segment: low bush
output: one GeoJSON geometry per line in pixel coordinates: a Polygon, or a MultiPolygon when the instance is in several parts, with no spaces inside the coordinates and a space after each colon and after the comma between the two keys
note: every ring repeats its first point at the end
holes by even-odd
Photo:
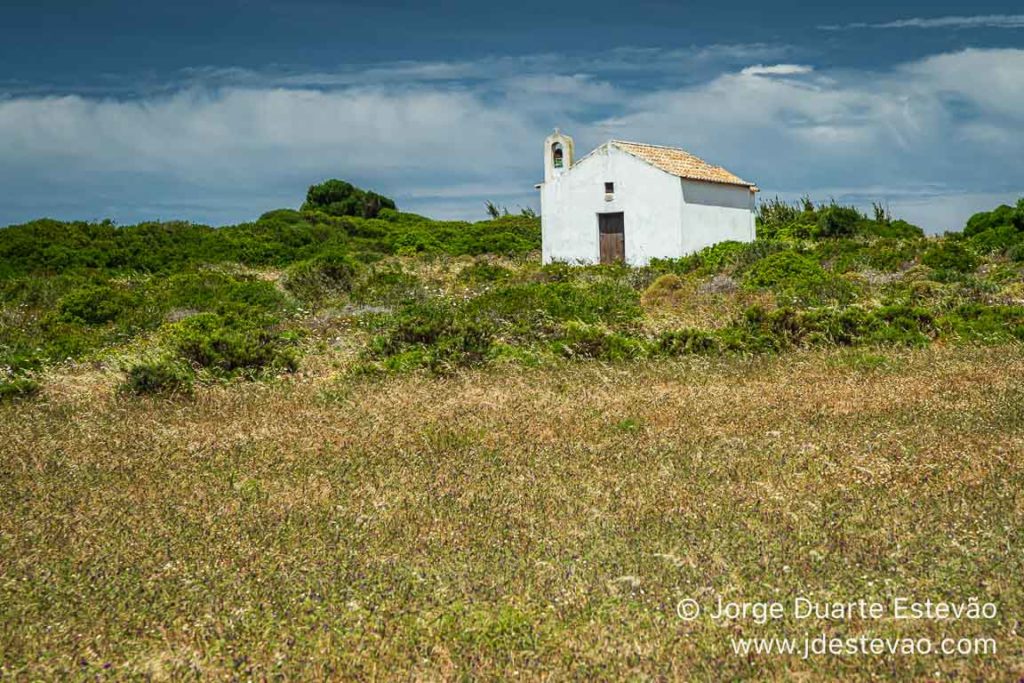
{"type": "Polygon", "coordinates": [[[562,327],[554,344],[555,349],[560,355],[569,358],[595,359],[609,361],[618,361],[637,358],[645,354],[646,346],[641,340],[613,331],[602,325],[593,325],[571,320],[562,327]]]}
{"type": "Polygon", "coordinates": [[[26,399],[36,396],[40,391],[40,385],[36,380],[21,376],[23,377],[0,378],[0,402],[11,401],[26,399]]]}
{"type": "Polygon", "coordinates": [[[1024,232],[1024,199],[1020,199],[1014,207],[1002,205],[991,211],[976,213],[968,220],[962,234],[967,237],[976,236],[986,231],[1001,228],[1005,226],[1011,226],[1024,232]]]}
{"type": "Polygon", "coordinates": [[[283,285],[287,290],[302,301],[318,305],[329,299],[345,294],[351,291],[362,266],[347,254],[335,252],[329,252],[294,264],[286,270],[283,285]]]}
{"type": "Polygon", "coordinates": [[[192,375],[188,370],[169,360],[140,363],[132,366],[126,371],[124,381],[121,386],[121,392],[137,395],[174,394],[186,394],[191,392],[193,379],[192,375]]]}
{"type": "Polygon", "coordinates": [[[368,352],[370,358],[383,361],[389,369],[424,367],[434,372],[441,373],[482,363],[487,359],[495,338],[495,331],[491,324],[472,315],[465,308],[447,300],[437,299],[405,306],[391,317],[383,334],[375,336],[371,342],[368,352]]]}
{"type": "Polygon", "coordinates": [[[959,340],[988,344],[1004,343],[1010,341],[1024,341],[1024,306],[988,305],[972,302],[961,304],[942,314],[937,322],[944,336],[954,337],[959,340]]]}
{"type": "Polygon", "coordinates": [[[777,293],[782,301],[802,305],[818,305],[828,303],[848,303],[854,299],[856,292],[853,284],[825,270],[816,262],[810,258],[791,250],[771,254],[751,265],[744,274],[744,285],[749,289],[767,288],[777,293]]]}
{"type": "Polygon", "coordinates": [[[362,304],[375,305],[397,305],[423,300],[427,295],[422,283],[414,274],[404,271],[400,265],[390,264],[375,266],[354,284],[351,294],[353,300],[362,304]]]}
{"type": "Polygon", "coordinates": [[[459,281],[474,284],[479,284],[490,283],[508,279],[511,275],[511,271],[507,268],[484,261],[476,261],[460,270],[458,276],[459,281]]]}
{"type": "Polygon", "coordinates": [[[538,272],[535,279],[541,282],[569,282],[575,279],[580,269],[562,261],[555,261],[541,267],[538,272]]]}
{"type": "Polygon", "coordinates": [[[878,221],[861,223],[861,229],[863,234],[871,235],[883,238],[898,239],[907,239],[912,240],[924,237],[924,233],[923,229],[904,220],[900,220],[890,221],[887,220],[883,221],[878,221]]]}
{"type": "Polygon", "coordinates": [[[814,237],[828,238],[852,236],[857,233],[861,222],[867,219],[856,209],[852,207],[846,207],[833,204],[818,211],[815,233],[814,237]]]}
{"type": "Polygon", "coordinates": [[[180,273],[167,278],[164,288],[164,306],[170,310],[186,310],[200,312],[213,312],[224,315],[231,314],[246,316],[280,313],[287,309],[286,299],[273,283],[253,277],[229,273],[218,270],[204,269],[180,273]]]}
{"type": "MultiPolygon", "coordinates": [[[[1024,260],[1024,202],[971,217],[965,232],[927,240],[916,226],[891,218],[879,205],[872,220],[853,207],[765,201],[758,213],[758,239],[751,243],[723,242],[678,259],[653,260],[648,267],[544,265],[509,266],[490,255],[532,253],[540,247],[540,222],[527,214],[477,222],[437,221],[399,211],[346,184],[330,183],[311,193],[303,210],[270,210],[254,222],[217,229],[180,222],[127,225],[43,220],[0,230],[0,367],[18,377],[64,360],[87,358],[156,330],[153,342],[170,355],[167,361],[201,377],[267,374],[294,368],[300,346],[286,327],[308,329],[324,343],[353,324],[371,333],[372,347],[364,356],[373,367],[450,369],[499,359],[538,363],[555,355],[616,360],[650,352],[667,354],[764,353],[795,346],[884,344],[917,345],[939,336],[956,341],[1007,343],[1020,337],[1021,265],[1024,260]],[[680,321],[703,317],[710,330],[676,330],[648,340],[641,304],[671,303],[680,321]],[[455,255],[475,258],[451,278],[419,279],[417,272],[439,272],[455,255]],[[319,316],[307,326],[293,317],[312,308],[351,301],[338,316],[319,316]],[[734,321],[729,317],[756,301],[774,310],[749,309],[734,321]],[[423,254],[412,265],[396,254],[423,254]]],[[[139,366],[130,391],[159,391],[175,382],[168,368],[139,366]]],[[[659,330],[672,317],[662,310],[648,322],[659,330]]]]}
{"type": "Polygon", "coordinates": [[[701,355],[708,355],[718,353],[721,349],[720,342],[714,333],[705,330],[693,329],[680,329],[682,330],[667,331],[660,334],[655,343],[656,350],[663,354],[672,356],[696,354],[701,355]]]}
{"type": "Polygon", "coordinates": [[[825,272],[815,261],[792,250],[788,250],[769,255],[751,265],[744,274],[744,282],[748,287],[777,289],[789,286],[796,282],[811,280],[819,280],[824,278],[825,272]]]}
{"type": "Polygon", "coordinates": [[[715,274],[734,266],[741,261],[746,252],[751,249],[750,244],[734,241],[725,241],[706,248],[698,253],[701,263],[701,269],[707,274],[715,274]]]}
{"type": "Polygon", "coordinates": [[[835,273],[840,273],[868,269],[884,272],[895,272],[913,262],[920,254],[926,244],[924,240],[910,239],[881,238],[867,241],[862,238],[851,238],[825,241],[815,245],[813,255],[821,264],[826,265],[835,273]]]}
{"type": "Polygon", "coordinates": [[[970,273],[975,271],[980,263],[980,259],[969,251],[961,244],[947,239],[933,245],[922,255],[922,263],[944,274],[957,273],[970,273]]]}
{"type": "Polygon", "coordinates": [[[685,287],[684,281],[677,275],[669,273],[658,277],[645,289],[641,297],[641,302],[646,306],[657,306],[671,304],[675,298],[685,287]]]}
{"type": "Polygon", "coordinates": [[[615,281],[598,281],[586,284],[571,282],[506,284],[496,287],[467,302],[466,308],[474,317],[489,321],[507,336],[529,342],[547,336],[556,330],[559,322],[576,321],[590,324],[601,323],[616,328],[623,328],[638,320],[642,314],[637,292],[628,285],[615,281]]]}
{"type": "Polygon", "coordinates": [[[970,237],[967,241],[971,248],[981,254],[1002,254],[1024,242],[1024,231],[1018,230],[1014,225],[1004,225],[980,232],[970,237]]]}
{"type": "Polygon", "coordinates": [[[129,292],[119,287],[97,284],[88,284],[72,291],[62,297],[57,306],[59,318],[65,322],[74,322],[90,325],[99,325],[110,322],[125,314],[137,305],[137,299],[129,292]]]}
{"type": "Polygon", "coordinates": [[[827,345],[849,346],[880,343],[913,346],[920,346],[931,340],[937,333],[934,317],[926,309],[900,305],[868,309],[858,306],[836,307],[802,310],[784,307],[768,312],[758,309],[747,310],[745,325],[750,331],[774,339],[777,347],[827,345]]]}
{"type": "Polygon", "coordinates": [[[195,367],[205,369],[217,375],[226,376],[245,374],[251,377],[268,372],[295,371],[298,365],[297,338],[294,333],[275,330],[265,322],[234,316],[223,316],[205,312],[171,326],[169,333],[172,347],[179,358],[195,367]]]}

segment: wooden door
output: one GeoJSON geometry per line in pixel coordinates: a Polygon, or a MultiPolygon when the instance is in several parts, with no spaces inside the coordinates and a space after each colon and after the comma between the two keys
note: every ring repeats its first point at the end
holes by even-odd
{"type": "Polygon", "coordinates": [[[599,214],[600,264],[610,264],[625,261],[624,230],[624,212],[599,214]]]}

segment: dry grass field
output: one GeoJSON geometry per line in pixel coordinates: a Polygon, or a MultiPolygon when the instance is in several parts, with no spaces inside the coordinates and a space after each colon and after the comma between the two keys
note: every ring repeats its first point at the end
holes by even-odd
{"type": "Polygon", "coordinates": [[[118,378],[84,370],[48,379],[40,400],[0,404],[0,677],[13,678],[291,679],[764,680],[890,679],[1018,680],[1024,670],[1024,357],[1017,346],[976,347],[935,345],[922,350],[820,350],[751,358],[727,357],[481,369],[439,379],[418,374],[360,379],[321,370],[269,382],[203,387],[192,400],[128,398],[115,392],[118,378]],[[960,602],[973,598],[999,606],[994,620],[784,620],[767,624],[679,619],[675,605],[687,597],[712,606],[716,595],[735,600],[891,600],[892,596],[960,602]],[[993,638],[999,651],[983,656],[822,656],[736,655],[729,637],[823,633],[838,636],[993,638]]]}

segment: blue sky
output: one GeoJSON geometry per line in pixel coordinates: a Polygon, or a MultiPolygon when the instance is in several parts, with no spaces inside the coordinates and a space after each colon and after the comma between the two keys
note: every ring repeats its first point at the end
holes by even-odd
{"type": "Polygon", "coordinates": [[[877,200],[933,231],[960,227],[968,214],[1024,194],[1024,13],[1013,2],[868,2],[812,7],[800,2],[646,2],[376,3],[371,7],[315,0],[253,0],[159,3],[106,1],[73,3],[4,1],[0,29],[0,225],[45,216],[119,221],[180,218],[219,225],[253,219],[265,210],[299,204],[308,184],[337,176],[394,196],[402,208],[439,217],[482,219],[484,202],[536,207],[542,139],[555,125],[575,136],[581,153],[610,137],[681,146],[760,184],[765,196],[833,198],[866,206],[877,200]]]}

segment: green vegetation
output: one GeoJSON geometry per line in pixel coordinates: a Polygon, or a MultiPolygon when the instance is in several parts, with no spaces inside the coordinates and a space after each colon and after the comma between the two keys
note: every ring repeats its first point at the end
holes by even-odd
{"type": "Polygon", "coordinates": [[[165,360],[160,362],[142,363],[131,366],[127,371],[125,381],[121,388],[125,392],[138,395],[157,394],[172,394],[191,393],[193,380],[192,374],[178,365],[170,361],[165,360]]]}
{"type": "MultiPolygon", "coordinates": [[[[144,353],[175,356],[213,374],[255,376],[296,367],[298,354],[294,337],[304,329],[303,315],[347,299],[359,304],[397,306],[424,297],[422,283],[395,260],[398,256],[432,258],[491,253],[504,256],[526,255],[539,247],[539,223],[534,217],[510,216],[480,223],[442,222],[396,211],[393,201],[336,180],[311,187],[301,211],[285,209],[265,213],[256,222],[217,229],[183,223],[143,224],[118,228],[110,222],[90,223],[41,220],[0,230],[0,370],[14,377],[67,361],[103,358],[142,342],[144,353]]],[[[481,270],[477,277],[499,277],[500,265],[491,273],[481,270]]]]}
{"type": "Polygon", "coordinates": [[[931,238],[877,206],[872,218],[846,206],[763,202],[754,243],[728,243],[640,268],[539,263],[540,221],[526,214],[473,223],[435,221],[398,211],[382,197],[330,180],[312,189],[302,209],[271,211],[252,223],[216,229],[179,223],[124,226],[44,220],[0,230],[0,436],[6,459],[0,473],[0,677],[15,679],[478,680],[1000,679],[1020,668],[1021,552],[1024,421],[1024,203],[976,215],[961,232],[931,238]],[[857,621],[840,624],[844,636],[996,638],[999,652],[986,656],[816,658],[735,656],[728,635],[798,636],[836,631],[834,619],[729,624],[677,618],[680,599],[886,600],[896,595],[921,599],[994,601],[998,618],[982,621],[857,621]]]}
{"type": "Polygon", "coordinates": [[[1017,343],[1024,323],[1020,254],[1024,252],[1024,202],[973,216],[963,232],[932,239],[877,205],[871,218],[850,207],[769,200],[759,205],[757,241],[750,243],[723,242],[681,259],[656,260],[645,268],[536,265],[540,221],[526,214],[476,223],[439,222],[397,211],[393,201],[338,180],[311,187],[301,210],[269,211],[254,223],[215,229],[179,223],[117,227],[109,223],[61,223],[45,220],[0,230],[0,302],[6,323],[0,332],[0,363],[10,380],[31,377],[59,363],[89,360],[115,365],[127,373],[125,386],[138,393],[173,393],[180,387],[235,378],[257,379],[298,370],[302,356],[341,345],[352,352],[345,363],[356,374],[426,369],[437,374],[495,362],[545,363],[569,359],[616,361],[667,355],[755,354],[821,346],[919,346],[940,338],[959,343],[1017,343]]]}
{"type": "Polygon", "coordinates": [[[31,378],[25,377],[15,377],[13,378],[0,380],[0,401],[12,401],[18,399],[33,397],[39,393],[39,383],[31,378]]]}
{"type": "Polygon", "coordinates": [[[320,211],[335,216],[359,216],[365,218],[376,218],[386,209],[396,210],[396,206],[393,200],[373,192],[363,190],[343,181],[333,179],[311,187],[307,194],[306,201],[301,208],[305,211],[320,211]]]}
{"type": "Polygon", "coordinates": [[[344,253],[331,253],[327,252],[289,266],[285,272],[283,284],[286,289],[301,301],[313,304],[320,304],[329,299],[350,292],[361,268],[360,264],[344,253]]]}

